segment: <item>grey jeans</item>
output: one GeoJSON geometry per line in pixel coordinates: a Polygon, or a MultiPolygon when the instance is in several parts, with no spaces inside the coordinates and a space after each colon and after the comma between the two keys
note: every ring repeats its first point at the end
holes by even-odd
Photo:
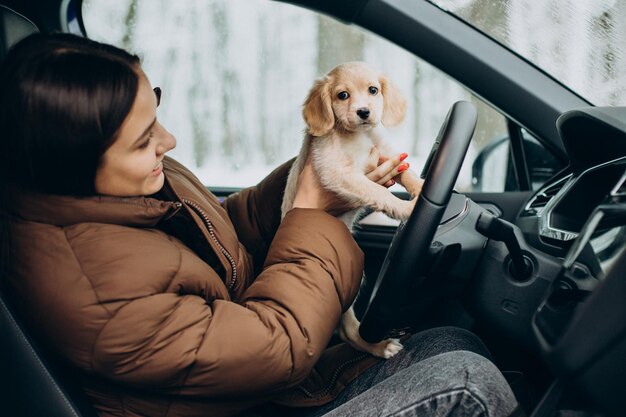
{"type": "MultiPolygon", "coordinates": [[[[517,405],[516,401],[504,378],[491,361],[475,353],[467,351],[453,351],[434,356],[412,365],[400,371],[332,410],[321,415],[331,417],[345,416],[444,417],[502,417],[512,415],[517,405]]],[[[306,413],[298,415],[319,416],[319,413],[306,413]]]]}
{"type": "Polygon", "coordinates": [[[398,417],[402,416],[447,417],[500,417],[511,416],[519,412],[516,400],[504,377],[490,359],[490,354],[479,339],[469,332],[462,329],[447,327],[428,330],[414,335],[404,342],[405,349],[394,357],[371,368],[346,388],[338,398],[324,406],[312,408],[292,408],[278,407],[265,409],[260,415],[299,417],[379,416],[398,417]]]}

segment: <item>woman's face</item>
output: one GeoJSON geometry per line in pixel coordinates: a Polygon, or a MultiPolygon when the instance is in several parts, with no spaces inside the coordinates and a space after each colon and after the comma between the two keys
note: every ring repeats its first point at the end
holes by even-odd
{"type": "Polygon", "coordinates": [[[95,184],[95,189],[98,194],[118,196],[143,196],[156,193],[163,187],[164,179],[162,162],[165,153],[176,146],[176,139],[156,120],[157,98],[145,74],[139,69],[139,83],[138,92],[130,112],[121,126],[118,137],[103,155],[96,173],[95,184]]]}

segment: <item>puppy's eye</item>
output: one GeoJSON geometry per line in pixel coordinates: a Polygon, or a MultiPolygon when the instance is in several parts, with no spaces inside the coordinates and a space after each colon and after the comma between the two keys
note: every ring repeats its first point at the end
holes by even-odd
{"type": "Polygon", "coordinates": [[[342,91],[337,94],[337,97],[341,100],[345,100],[349,98],[350,96],[350,94],[346,91],[342,91]]]}
{"type": "Polygon", "coordinates": [[[378,92],[378,88],[373,86],[370,86],[369,89],[369,93],[373,95],[376,95],[378,92]]]}

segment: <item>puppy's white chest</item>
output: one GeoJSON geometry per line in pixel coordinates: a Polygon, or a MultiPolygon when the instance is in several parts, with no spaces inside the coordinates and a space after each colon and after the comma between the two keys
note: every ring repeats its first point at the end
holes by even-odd
{"type": "Polygon", "coordinates": [[[354,166],[360,168],[364,167],[369,155],[371,149],[377,143],[368,135],[364,134],[360,134],[348,139],[339,140],[339,144],[346,159],[350,160],[354,166]]]}

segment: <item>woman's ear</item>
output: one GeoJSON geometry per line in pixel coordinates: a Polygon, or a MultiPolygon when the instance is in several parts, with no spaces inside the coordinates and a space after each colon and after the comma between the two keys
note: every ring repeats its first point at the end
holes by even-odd
{"type": "Polygon", "coordinates": [[[380,81],[384,104],[382,119],[383,126],[390,127],[399,125],[404,119],[406,111],[406,101],[397,86],[385,76],[381,74],[380,81]]]}
{"type": "Polygon", "coordinates": [[[316,81],[309,93],[303,105],[303,116],[308,128],[308,133],[314,136],[323,136],[329,133],[333,128],[335,123],[330,94],[330,81],[328,77],[325,77],[316,81]]]}

